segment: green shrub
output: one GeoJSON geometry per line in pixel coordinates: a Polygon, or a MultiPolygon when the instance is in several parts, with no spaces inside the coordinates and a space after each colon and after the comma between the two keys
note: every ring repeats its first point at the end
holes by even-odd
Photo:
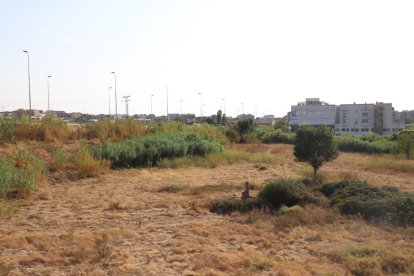
{"type": "Polygon", "coordinates": [[[344,181],[337,183],[325,184],[320,189],[321,192],[330,198],[330,204],[338,207],[341,213],[349,215],[362,215],[367,221],[376,222],[383,222],[392,224],[398,226],[409,226],[414,225],[414,194],[400,191],[396,188],[387,186],[381,187],[374,187],[365,182],[353,181],[344,181]]]}
{"type": "MultiPolygon", "coordinates": [[[[296,205],[304,205],[307,203],[316,202],[316,199],[308,193],[304,185],[300,181],[292,179],[277,179],[268,181],[256,198],[251,198],[246,200],[232,199],[221,199],[213,201],[209,211],[220,214],[228,214],[236,211],[241,212],[247,212],[259,208],[264,208],[272,211],[272,212],[277,210],[281,213],[288,212],[287,208],[296,205]]],[[[298,211],[300,207],[294,207],[288,210],[291,211],[298,211]]]]}
{"type": "Polygon", "coordinates": [[[204,156],[209,153],[216,153],[224,151],[222,145],[216,142],[207,140],[194,133],[184,132],[160,132],[133,139],[126,140],[116,143],[109,142],[93,147],[92,150],[94,156],[99,159],[106,159],[112,161],[113,166],[118,167],[133,167],[150,165],[155,166],[163,159],[169,159],[178,157],[193,156],[204,156]]]}
{"type": "Polygon", "coordinates": [[[227,127],[225,131],[225,135],[230,142],[232,143],[236,143],[240,140],[240,136],[237,130],[233,127],[227,127]]]}
{"type": "Polygon", "coordinates": [[[260,199],[254,198],[251,199],[244,200],[234,199],[220,199],[213,201],[210,207],[209,211],[214,213],[221,214],[229,214],[237,211],[243,213],[248,212],[254,209],[263,207],[261,202],[260,199]]]}
{"type": "Polygon", "coordinates": [[[368,134],[364,135],[349,135],[337,136],[335,140],[338,144],[339,151],[348,152],[374,153],[393,153],[397,152],[397,147],[396,143],[391,136],[381,136],[374,134],[368,134]]]}
{"type": "Polygon", "coordinates": [[[268,144],[282,143],[287,144],[293,144],[295,139],[295,134],[291,132],[284,131],[280,129],[275,129],[270,127],[262,126],[257,126],[254,131],[254,135],[262,142],[268,144]]]}
{"type": "Polygon", "coordinates": [[[46,166],[40,158],[31,152],[24,148],[19,148],[15,159],[7,158],[4,157],[0,159],[0,196],[5,197],[10,191],[23,192],[29,192],[35,189],[38,183],[42,181],[47,171],[46,166]]]}
{"type": "Polygon", "coordinates": [[[6,195],[10,188],[13,185],[16,172],[17,169],[14,166],[10,161],[3,158],[1,159],[0,160],[0,196],[3,197],[6,195]]]}
{"type": "Polygon", "coordinates": [[[277,209],[284,205],[290,207],[298,204],[303,205],[309,202],[315,202],[315,198],[307,192],[306,187],[299,180],[291,179],[277,179],[273,180],[270,180],[259,193],[258,197],[265,206],[271,209],[277,209]]]}
{"type": "Polygon", "coordinates": [[[0,142],[13,142],[15,139],[15,130],[17,126],[17,121],[15,118],[11,117],[12,118],[0,118],[0,142]]]}
{"type": "Polygon", "coordinates": [[[69,161],[70,157],[70,154],[60,147],[53,147],[50,149],[51,155],[51,161],[49,165],[49,170],[52,171],[59,171],[63,169],[69,161]]]}

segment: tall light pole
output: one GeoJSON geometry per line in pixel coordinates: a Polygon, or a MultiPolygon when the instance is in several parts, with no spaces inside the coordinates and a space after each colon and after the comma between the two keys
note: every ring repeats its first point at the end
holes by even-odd
{"type": "Polygon", "coordinates": [[[126,114],[126,118],[130,117],[129,116],[129,112],[128,103],[130,100],[129,101],[130,96],[128,95],[129,96],[125,96],[121,97],[124,98],[125,106],[126,114]]]}
{"type": "Polygon", "coordinates": [[[115,119],[116,121],[118,116],[117,107],[117,91],[116,76],[116,72],[112,72],[110,73],[114,74],[114,79],[115,95],[115,119]]]}
{"type": "Polygon", "coordinates": [[[204,116],[203,115],[203,108],[202,93],[201,92],[197,93],[200,95],[200,117],[204,116]]]}
{"type": "Polygon", "coordinates": [[[243,101],[242,104],[241,102],[242,106],[243,116],[245,114],[244,105],[243,101]]]}
{"type": "Polygon", "coordinates": [[[108,91],[109,99],[108,97],[109,103],[108,108],[109,106],[108,112],[109,118],[110,120],[111,112],[111,100],[110,102],[111,95],[111,91],[112,87],[110,87],[112,86],[108,87],[108,91]]]}
{"type": "Polygon", "coordinates": [[[223,114],[226,114],[226,103],[224,98],[222,99],[223,103],[223,114]]]}
{"type": "Polygon", "coordinates": [[[153,104],[153,98],[154,94],[151,94],[151,100],[150,104],[151,110],[151,116],[153,114],[153,110],[152,105],[153,107],[152,102],[153,104]]]}
{"type": "Polygon", "coordinates": [[[31,94],[30,77],[30,69],[29,52],[27,50],[23,50],[24,53],[27,53],[27,57],[28,71],[28,80],[29,96],[29,112],[30,122],[32,118],[32,111],[31,98],[31,94]]]}
{"type": "Polygon", "coordinates": [[[169,98],[168,91],[169,93],[168,89],[168,85],[165,85],[166,89],[166,94],[167,98],[166,96],[167,102],[167,107],[166,105],[167,112],[166,116],[167,114],[167,119],[168,121],[168,116],[169,112],[168,107],[169,109],[169,101],[168,96],[169,98]]]}
{"type": "Polygon", "coordinates": [[[182,108],[181,110],[182,107],[182,104],[183,100],[181,98],[180,103],[180,116],[182,112],[182,108]]]}
{"type": "Polygon", "coordinates": [[[49,75],[47,78],[47,82],[48,96],[48,113],[50,113],[50,104],[49,89],[50,91],[49,86],[49,79],[53,76],[49,75]]]}

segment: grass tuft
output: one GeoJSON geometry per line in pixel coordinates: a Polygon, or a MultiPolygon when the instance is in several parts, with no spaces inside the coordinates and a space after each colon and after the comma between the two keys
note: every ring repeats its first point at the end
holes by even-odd
{"type": "Polygon", "coordinates": [[[99,160],[94,158],[91,153],[89,149],[85,146],[81,146],[74,154],[72,157],[72,163],[75,168],[78,172],[80,177],[93,177],[97,176],[102,173],[109,171],[111,162],[107,160],[99,160]]]}

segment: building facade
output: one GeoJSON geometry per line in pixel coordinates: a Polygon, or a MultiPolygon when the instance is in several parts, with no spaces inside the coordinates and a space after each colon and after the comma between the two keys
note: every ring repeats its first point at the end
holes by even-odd
{"type": "Polygon", "coordinates": [[[335,127],[336,109],[337,109],[335,105],[331,105],[327,103],[320,101],[319,98],[307,98],[305,102],[299,102],[297,105],[291,106],[291,111],[288,115],[289,124],[293,131],[301,125],[310,125],[315,126],[324,125],[333,128],[335,127]]]}
{"type": "Polygon", "coordinates": [[[398,132],[405,128],[405,124],[399,113],[395,111],[391,103],[384,103],[378,102],[374,104],[342,104],[338,106],[334,105],[330,105],[322,102],[317,98],[312,98],[303,103],[299,103],[295,106],[292,106],[291,111],[288,115],[290,128],[293,130],[302,125],[308,125],[315,126],[324,125],[333,128],[336,134],[340,135],[347,134],[365,134],[369,132],[373,132],[386,135],[398,132]]]}

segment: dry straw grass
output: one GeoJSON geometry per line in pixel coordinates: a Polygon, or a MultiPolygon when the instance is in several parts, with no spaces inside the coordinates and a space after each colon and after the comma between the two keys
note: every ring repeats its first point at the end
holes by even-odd
{"type": "Polygon", "coordinates": [[[78,173],[80,177],[94,177],[109,171],[111,166],[111,162],[107,160],[96,160],[92,155],[88,148],[85,146],[81,146],[74,154],[72,158],[72,163],[75,169],[78,173]]]}

